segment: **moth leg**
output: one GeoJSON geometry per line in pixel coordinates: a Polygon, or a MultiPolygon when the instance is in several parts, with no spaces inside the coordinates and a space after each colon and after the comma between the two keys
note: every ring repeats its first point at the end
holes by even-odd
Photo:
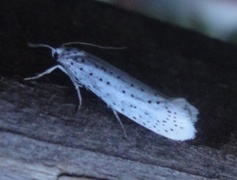
{"type": "Polygon", "coordinates": [[[75,78],[68,75],[70,78],[77,92],[79,103],[77,110],[77,113],[80,109],[82,104],[82,97],[80,91],[80,87],[84,87],[80,84],[80,82],[75,79],[75,78]]]}
{"type": "Polygon", "coordinates": [[[75,89],[76,89],[79,101],[79,103],[77,111],[79,111],[81,107],[82,103],[82,99],[80,91],[80,88],[81,86],[75,83],[74,82],[75,89]]]}
{"type": "Polygon", "coordinates": [[[35,76],[27,78],[24,78],[24,80],[32,80],[37,79],[47,74],[49,74],[53,71],[58,68],[59,69],[63,71],[63,72],[67,74],[67,73],[64,68],[60,65],[55,65],[57,66],[54,66],[39,74],[35,76]]]}
{"type": "Polygon", "coordinates": [[[124,127],[122,122],[120,118],[117,113],[118,112],[113,109],[112,110],[113,112],[121,127],[124,133],[125,138],[127,138],[127,134],[124,127]]]}

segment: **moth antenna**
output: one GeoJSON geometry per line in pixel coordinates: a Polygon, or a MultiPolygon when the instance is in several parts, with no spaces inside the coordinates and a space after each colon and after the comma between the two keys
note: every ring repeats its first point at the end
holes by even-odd
{"type": "Polygon", "coordinates": [[[52,50],[53,51],[56,49],[46,44],[36,44],[28,43],[28,46],[33,48],[42,47],[48,48],[52,50]]]}
{"type": "Polygon", "coordinates": [[[102,46],[90,43],[82,42],[68,42],[66,43],[65,43],[61,46],[64,46],[76,44],[85,45],[99,48],[104,49],[124,49],[127,47],[116,47],[102,46]]]}

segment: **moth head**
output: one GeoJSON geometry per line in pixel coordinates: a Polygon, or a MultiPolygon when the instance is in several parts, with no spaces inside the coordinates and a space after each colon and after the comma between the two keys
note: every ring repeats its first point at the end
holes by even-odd
{"type": "Polygon", "coordinates": [[[52,51],[52,57],[56,60],[58,60],[59,55],[62,54],[63,51],[65,51],[64,48],[54,48],[56,49],[51,49],[52,51]]]}
{"type": "Polygon", "coordinates": [[[31,47],[35,48],[40,47],[44,47],[50,49],[52,54],[52,56],[56,61],[58,58],[58,56],[65,50],[62,48],[53,48],[53,47],[46,44],[36,44],[28,43],[28,46],[31,47]]]}

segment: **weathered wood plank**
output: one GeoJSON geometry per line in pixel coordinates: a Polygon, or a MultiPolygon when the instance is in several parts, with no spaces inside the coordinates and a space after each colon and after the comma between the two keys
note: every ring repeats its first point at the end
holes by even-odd
{"type": "Polygon", "coordinates": [[[80,119],[72,115],[74,108],[72,103],[58,109],[57,104],[64,104],[65,99],[50,98],[52,94],[59,97],[66,89],[34,83],[35,88],[12,81],[1,80],[0,85],[5,89],[0,92],[0,122],[1,126],[0,141],[1,162],[0,164],[3,174],[1,174],[3,178],[10,174],[13,176],[24,179],[30,178],[47,179],[53,179],[65,173],[81,176],[85,175],[98,178],[119,179],[126,179],[125,177],[133,179],[170,179],[174,178],[181,179],[204,179],[210,177],[220,178],[221,177],[232,178],[236,176],[236,157],[218,150],[195,145],[191,145],[188,143],[177,143],[147,132],[144,134],[143,129],[133,124],[125,124],[129,138],[124,141],[121,129],[115,121],[111,120],[113,116],[108,116],[100,115],[98,110],[94,110],[94,113],[81,110],[81,117],[86,117],[89,123],[83,125],[80,119]],[[71,109],[71,112],[63,111],[63,108],[71,109]],[[99,117],[96,121],[95,117],[99,117]]]}

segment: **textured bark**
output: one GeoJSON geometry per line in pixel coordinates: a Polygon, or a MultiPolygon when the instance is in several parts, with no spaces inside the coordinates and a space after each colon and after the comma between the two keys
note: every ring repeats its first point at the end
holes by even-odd
{"type": "Polygon", "coordinates": [[[2,46],[1,50],[0,109],[0,179],[81,179],[85,178],[90,179],[237,179],[237,143],[236,120],[237,114],[236,101],[237,97],[236,70],[237,49],[232,45],[215,40],[153,20],[110,6],[91,1],[80,1],[72,0],[68,1],[38,0],[31,1],[23,0],[9,0],[0,6],[0,13],[3,18],[0,34],[2,46]],[[91,52],[120,68],[149,85],[159,90],[164,94],[171,97],[184,97],[199,109],[200,114],[197,126],[198,133],[195,141],[179,142],[166,139],[122,117],[129,138],[124,138],[122,130],[112,113],[103,102],[86,90],[82,89],[83,104],[80,111],[76,112],[78,102],[76,93],[73,86],[63,73],[56,72],[37,81],[25,82],[22,78],[44,70],[53,64],[48,50],[42,49],[30,49],[26,47],[26,42],[40,42],[52,45],[66,42],[79,40],[112,46],[127,46],[127,50],[102,50],[86,48],[91,52]]]}

